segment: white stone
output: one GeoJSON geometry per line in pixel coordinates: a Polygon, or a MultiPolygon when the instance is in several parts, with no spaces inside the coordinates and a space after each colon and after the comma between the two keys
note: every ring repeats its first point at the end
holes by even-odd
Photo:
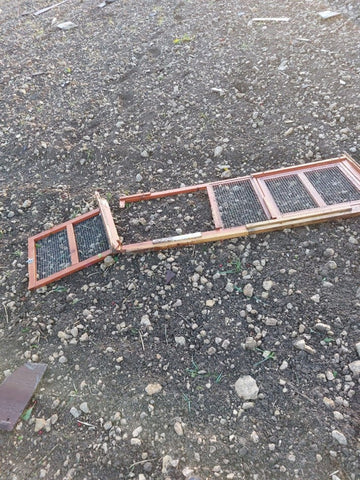
{"type": "Polygon", "coordinates": [[[90,413],[90,412],[87,402],[83,402],[79,407],[82,412],[86,414],[90,413]]]}
{"type": "Polygon", "coordinates": [[[338,420],[343,420],[344,418],[343,414],[342,413],[338,411],[334,411],[333,414],[335,419],[338,420]]]}
{"type": "Polygon", "coordinates": [[[69,335],[63,331],[59,331],[57,335],[57,336],[60,340],[64,340],[70,337],[69,336],[69,335]]]}
{"type": "Polygon", "coordinates": [[[257,399],[259,388],[257,385],[256,380],[249,375],[245,375],[238,378],[235,384],[235,388],[237,395],[241,398],[245,400],[253,400],[257,399]]]}
{"type": "Polygon", "coordinates": [[[295,340],[293,344],[295,348],[299,349],[300,350],[304,350],[306,346],[306,343],[304,339],[299,339],[295,340]]]}
{"type": "Polygon", "coordinates": [[[78,408],[73,407],[70,409],[70,413],[74,418],[78,418],[80,416],[80,412],[76,409],[78,408]]]}
{"type": "Polygon", "coordinates": [[[334,408],[335,406],[335,402],[331,399],[327,397],[323,397],[323,402],[326,407],[330,409],[334,408]]]}
{"type": "Polygon", "coordinates": [[[184,336],[175,336],[174,339],[175,339],[175,343],[178,345],[182,346],[186,346],[186,340],[184,336]]]}
{"type": "Polygon", "coordinates": [[[77,27],[77,25],[70,21],[68,21],[66,22],[60,23],[57,25],[57,29],[58,28],[65,31],[68,30],[72,29],[77,27]]]}
{"type": "Polygon", "coordinates": [[[44,428],[46,424],[46,420],[43,418],[36,418],[35,420],[35,424],[34,431],[37,432],[38,432],[44,428]]]}
{"type": "Polygon", "coordinates": [[[265,291],[269,291],[272,287],[273,285],[273,281],[271,280],[264,280],[263,284],[263,288],[265,291]]]}
{"type": "Polygon", "coordinates": [[[131,445],[136,446],[141,446],[141,439],[137,438],[131,438],[131,442],[130,440],[131,445]]]}
{"type": "Polygon", "coordinates": [[[174,459],[169,455],[165,455],[162,460],[162,473],[166,474],[169,468],[173,467],[174,468],[178,467],[179,461],[178,459],[174,459]]]}
{"type": "Polygon", "coordinates": [[[137,437],[139,436],[143,429],[142,426],[140,426],[135,429],[134,430],[132,433],[132,437],[136,438],[137,437]]]}
{"type": "Polygon", "coordinates": [[[256,340],[252,337],[247,337],[245,341],[245,349],[250,350],[255,350],[257,344],[256,340]]]}
{"type": "Polygon", "coordinates": [[[356,361],[350,363],[349,366],[350,370],[352,371],[355,376],[360,376],[360,360],[356,360],[356,361]]]}
{"type": "Polygon", "coordinates": [[[320,301],[320,295],[318,294],[316,294],[312,296],[311,299],[313,301],[316,303],[319,303],[320,301]]]}
{"type": "Polygon", "coordinates": [[[253,286],[249,283],[245,285],[243,289],[243,294],[248,297],[252,297],[253,295],[254,290],[253,286]]]}
{"type": "Polygon", "coordinates": [[[148,395],[153,395],[158,393],[162,390],[162,386],[158,383],[151,383],[150,385],[149,383],[145,389],[145,390],[148,395]]]}
{"type": "Polygon", "coordinates": [[[288,367],[288,362],[285,360],[283,360],[283,361],[279,368],[281,371],[286,370],[288,367]]]}
{"type": "Polygon", "coordinates": [[[223,152],[223,147],[221,146],[217,146],[214,150],[214,156],[215,158],[220,156],[223,152]]]}
{"type": "Polygon", "coordinates": [[[327,332],[331,330],[331,326],[327,324],[321,323],[323,322],[319,322],[317,323],[316,323],[314,328],[319,331],[322,332],[327,332]]]}
{"type": "Polygon", "coordinates": [[[185,467],[184,469],[183,467],[182,473],[185,478],[188,478],[194,471],[193,469],[189,467],[185,467]]]}
{"type": "Polygon", "coordinates": [[[78,329],[76,326],[74,327],[70,330],[70,332],[73,337],[77,337],[78,333],[78,329]]]}
{"type": "Polygon", "coordinates": [[[183,428],[181,422],[175,422],[174,427],[174,429],[177,435],[179,436],[183,436],[184,432],[183,433],[183,428]]]}

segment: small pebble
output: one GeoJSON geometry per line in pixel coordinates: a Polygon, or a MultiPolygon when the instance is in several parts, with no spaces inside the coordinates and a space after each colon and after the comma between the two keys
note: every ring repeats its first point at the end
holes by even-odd
{"type": "Polygon", "coordinates": [[[347,440],[344,434],[337,430],[333,430],[331,434],[333,438],[334,439],[341,445],[347,445],[347,440]]]}
{"type": "Polygon", "coordinates": [[[78,411],[76,407],[71,407],[70,412],[71,415],[75,418],[76,418],[80,417],[81,413],[78,411]]]}
{"type": "Polygon", "coordinates": [[[79,407],[82,412],[86,414],[90,413],[90,412],[87,402],[83,402],[79,407]]]}
{"type": "Polygon", "coordinates": [[[162,391],[162,386],[158,383],[151,383],[150,385],[149,383],[145,389],[146,393],[151,396],[152,395],[156,394],[162,391]]]}
{"type": "Polygon", "coordinates": [[[174,427],[174,429],[177,435],[179,436],[183,436],[184,433],[183,430],[182,424],[179,422],[175,422],[174,427]]]}

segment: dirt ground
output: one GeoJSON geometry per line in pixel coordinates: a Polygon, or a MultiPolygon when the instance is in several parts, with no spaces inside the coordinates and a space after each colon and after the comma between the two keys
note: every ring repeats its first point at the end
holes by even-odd
{"type": "MultiPolygon", "coordinates": [[[[47,0],[0,0],[0,210],[1,218],[0,283],[2,303],[0,317],[0,380],[26,361],[48,363],[47,371],[33,398],[31,417],[20,421],[13,433],[0,432],[0,480],[156,480],[205,479],[264,480],[359,480],[360,424],[359,372],[360,340],[360,219],[355,218],[177,250],[116,257],[112,266],[95,265],[36,292],[27,291],[27,237],[94,208],[96,189],[109,200],[122,235],[137,240],[143,220],[138,210],[121,213],[117,208],[118,195],[203,183],[335,156],[347,151],[359,162],[360,6],[356,0],[179,0],[116,0],[99,7],[101,0],[71,0],[36,16],[35,11],[52,4],[47,0]],[[254,378],[259,390],[251,399],[240,398],[234,384],[245,375],[254,378]],[[341,14],[324,21],[317,12],[337,9],[341,14]],[[258,17],[288,17],[289,21],[252,22],[258,17]],[[60,30],[59,23],[74,22],[72,29],[60,30]]],[[[157,202],[144,233],[153,238],[155,228],[166,234],[180,228],[185,232],[211,224],[207,207],[196,195],[188,207],[157,202]]]]}

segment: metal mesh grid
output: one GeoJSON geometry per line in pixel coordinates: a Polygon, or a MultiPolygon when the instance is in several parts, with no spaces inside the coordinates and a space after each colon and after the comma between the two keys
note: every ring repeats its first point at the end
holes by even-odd
{"type": "Polygon", "coordinates": [[[213,186],[214,191],[223,223],[225,228],[229,228],[261,221],[267,220],[267,217],[258,198],[255,193],[250,180],[246,180],[233,183],[213,186]]]}
{"type": "Polygon", "coordinates": [[[100,214],[74,225],[74,229],[78,250],[79,260],[80,262],[109,249],[109,244],[100,214]]]}
{"type": "Polygon", "coordinates": [[[315,171],[306,172],[305,174],[324,200],[326,204],[330,205],[352,201],[360,200],[360,192],[349,180],[338,166],[328,168],[315,171]]]}
{"type": "Polygon", "coordinates": [[[36,248],[36,266],[38,279],[43,279],[71,265],[70,249],[69,248],[67,233],[66,229],[65,229],[37,241],[35,246],[36,248]]]}
{"type": "Polygon", "coordinates": [[[287,213],[315,208],[318,206],[316,203],[307,191],[297,175],[290,175],[266,180],[264,180],[277,205],[281,213],[287,213]]]}

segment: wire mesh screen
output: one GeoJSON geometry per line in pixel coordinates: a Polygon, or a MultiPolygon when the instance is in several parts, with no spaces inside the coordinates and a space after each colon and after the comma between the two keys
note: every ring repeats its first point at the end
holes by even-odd
{"type": "Polygon", "coordinates": [[[74,225],[74,231],[76,239],[78,251],[79,259],[80,262],[103,252],[109,248],[109,244],[100,214],[74,225]]]}
{"type": "Polygon", "coordinates": [[[326,204],[330,205],[352,201],[360,200],[360,192],[349,180],[339,167],[332,167],[304,173],[324,200],[326,204]]]}
{"type": "Polygon", "coordinates": [[[71,265],[71,260],[67,232],[65,229],[37,241],[35,245],[36,251],[36,267],[38,279],[43,279],[71,265]]]}
{"type": "Polygon", "coordinates": [[[315,208],[318,206],[310,195],[297,175],[286,176],[265,180],[265,182],[277,205],[281,213],[287,213],[315,208]]]}
{"type": "Polygon", "coordinates": [[[213,187],[216,199],[224,226],[225,228],[229,228],[261,221],[267,220],[266,214],[249,180],[220,185],[216,185],[213,187]]]}

